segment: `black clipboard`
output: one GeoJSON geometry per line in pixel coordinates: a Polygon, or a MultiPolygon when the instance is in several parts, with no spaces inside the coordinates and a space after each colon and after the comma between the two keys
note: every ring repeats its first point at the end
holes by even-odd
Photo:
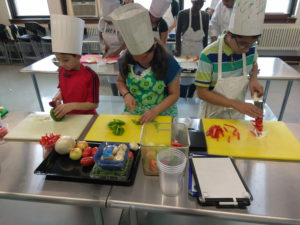
{"type": "Polygon", "coordinates": [[[196,157],[190,158],[190,163],[198,191],[199,191],[199,195],[197,198],[198,203],[203,206],[213,206],[225,208],[244,208],[250,205],[253,197],[242,177],[239,172],[232,158],[231,157],[205,156],[196,157]]]}

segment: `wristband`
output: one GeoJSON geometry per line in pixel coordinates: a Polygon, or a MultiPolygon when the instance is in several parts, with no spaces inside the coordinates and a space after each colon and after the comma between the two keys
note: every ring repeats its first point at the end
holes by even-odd
{"type": "Polygon", "coordinates": [[[127,92],[123,95],[123,97],[124,99],[126,95],[131,93],[129,91],[127,92]]]}

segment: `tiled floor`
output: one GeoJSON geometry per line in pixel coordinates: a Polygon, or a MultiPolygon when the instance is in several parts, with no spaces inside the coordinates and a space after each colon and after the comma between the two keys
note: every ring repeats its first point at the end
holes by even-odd
{"type": "MultiPolygon", "coordinates": [[[[30,203],[8,200],[0,200],[0,224],[23,224],[27,225],[32,224],[93,224],[93,215],[91,208],[72,206],[68,206],[39,203],[30,203]]],[[[29,112],[34,111],[39,111],[39,107],[32,81],[30,74],[18,72],[24,65],[0,65],[0,104],[10,110],[25,111],[29,112]]],[[[100,113],[109,113],[118,114],[122,112],[124,106],[122,98],[118,98],[111,96],[111,91],[106,78],[101,78],[100,99],[100,103],[97,111],[100,113]],[[115,104],[110,104],[112,102],[115,104]]],[[[300,107],[299,101],[300,93],[300,81],[295,81],[292,88],[289,99],[283,119],[286,122],[300,122],[300,115],[299,117],[300,107]]],[[[51,75],[41,74],[37,76],[43,102],[45,107],[45,111],[49,111],[48,103],[56,93],[57,89],[57,75],[51,75]]],[[[267,103],[277,117],[279,114],[283,96],[287,82],[281,81],[272,81],[269,92],[267,103]]],[[[200,111],[198,99],[180,99],[178,103],[179,109],[179,117],[195,117],[199,115],[200,111]]],[[[120,210],[112,213],[111,219],[108,219],[106,224],[118,224],[118,217],[113,217],[120,214],[120,210]]],[[[123,218],[120,224],[128,224],[128,220],[123,218]]],[[[300,72],[300,65],[294,67],[300,72]]],[[[110,212],[105,214],[110,215],[110,212]]]]}

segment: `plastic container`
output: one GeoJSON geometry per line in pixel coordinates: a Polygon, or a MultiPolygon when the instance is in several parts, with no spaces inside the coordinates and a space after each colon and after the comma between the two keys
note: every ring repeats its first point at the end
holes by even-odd
{"type": "Polygon", "coordinates": [[[124,166],[128,156],[129,146],[129,144],[127,143],[120,143],[108,142],[104,142],[100,144],[98,149],[94,157],[95,164],[104,169],[110,169],[121,170],[124,166]],[[105,150],[103,150],[107,147],[108,148],[115,148],[113,147],[118,146],[121,144],[125,144],[127,147],[127,149],[125,153],[124,158],[122,161],[110,160],[105,159],[101,160],[101,158],[105,150]]]}
{"type": "Polygon", "coordinates": [[[169,196],[174,196],[178,195],[182,188],[182,180],[187,159],[185,155],[182,151],[175,149],[170,148],[166,150],[162,151],[157,154],[157,164],[159,169],[160,187],[163,194],[169,196]]]}
{"type": "Polygon", "coordinates": [[[172,142],[177,142],[183,145],[180,147],[171,147],[177,149],[183,152],[187,157],[189,152],[190,141],[188,133],[188,128],[185,124],[181,123],[148,123],[143,125],[141,138],[140,142],[141,146],[141,151],[142,159],[143,171],[145,175],[152,175],[156,176],[159,174],[156,160],[156,156],[160,151],[165,150],[170,148],[172,142]],[[152,126],[156,126],[155,130],[152,126]]]}
{"type": "Polygon", "coordinates": [[[94,164],[93,168],[90,173],[90,177],[94,179],[99,179],[113,181],[126,181],[130,175],[131,168],[133,164],[133,159],[131,159],[128,157],[125,164],[122,169],[118,170],[114,170],[104,169],[100,167],[96,164],[94,164]]]}

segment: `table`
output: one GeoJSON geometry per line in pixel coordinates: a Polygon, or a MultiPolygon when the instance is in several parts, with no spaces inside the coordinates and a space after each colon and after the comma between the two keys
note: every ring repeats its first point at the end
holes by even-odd
{"type": "MultiPolygon", "coordinates": [[[[132,187],[127,187],[113,186],[107,201],[107,207],[129,208],[131,213],[132,225],[136,223],[135,212],[141,210],[152,211],[162,213],[180,214],[199,217],[199,225],[202,218],[208,218],[216,220],[232,222],[236,221],[249,222],[255,224],[300,224],[300,196],[299,192],[300,182],[299,176],[300,170],[300,162],[294,162],[275,161],[265,160],[235,159],[236,164],[241,174],[249,188],[252,194],[254,199],[250,206],[245,209],[218,209],[214,207],[202,207],[197,203],[195,198],[188,195],[188,172],[186,169],[184,179],[182,192],[176,197],[168,197],[161,194],[158,177],[145,176],[143,173],[141,163],[140,164],[135,182],[132,187]]],[[[300,124],[287,124],[299,141],[300,141],[300,124]]],[[[194,119],[191,123],[191,128],[195,129],[199,129],[200,119],[194,119]]],[[[185,224],[190,224],[188,220],[185,224]]],[[[180,122],[180,118],[176,121],[180,122]]]]}
{"type": "MultiPolygon", "coordinates": [[[[260,70],[258,77],[258,79],[263,80],[267,80],[265,88],[265,94],[263,100],[265,103],[267,98],[270,82],[273,80],[287,80],[288,82],[285,92],[282,104],[278,118],[279,122],[282,119],[292,86],[294,80],[300,80],[300,73],[287,64],[279,58],[269,57],[258,57],[258,63],[260,70]]],[[[53,73],[58,74],[57,67],[51,61],[54,57],[54,55],[51,55],[30,65],[26,67],[21,69],[20,72],[31,73],[34,86],[36,92],[40,107],[41,111],[45,111],[44,110],[42,103],[39,89],[36,78],[35,73],[47,73],[51,74],[53,73]]],[[[98,67],[97,64],[88,64],[98,75],[113,76],[119,75],[118,74],[117,64],[110,65],[106,65],[103,69],[103,67],[98,67]]],[[[195,73],[182,73],[181,76],[184,77],[195,77],[195,73]]]]}
{"type": "MultiPolygon", "coordinates": [[[[0,175],[0,198],[18,200],[31,201],[61,204],[76,205],[92,207],[97,224],[103,224],[101,208],[106,207],[106,200],[111,188],[111,185],[102,185],[83,183],[50,180],[46,180],[45,176],[32,174],[33,172],[42,161],[43,159],[43,152],[42,148],[38,142],[28,142],[6,141],[7,142],[0,146],[1,172],[0,175]]],[[[28,113],[22,112],[9,112],[5,118],[4,121],[9,124],[9,131],[13,128],[23,119],[28,115],[28,113]]]]}
{"type": "MultiPolygon", "coordinates": [[[[195,199],[187,194],[187,174],[185,174],[184,181],[183,190],[178,197],[167,197],[162,195],[160,191],[158,177],[144,176],[142,170],[141,161],[139,166],[137,175],[133,186],[127,187],[115,186],[48,180],[42,175],[34,175],[33,171],[39,164],[42,160],[42,150],[40,145],[36,142],[7,142],[0,146],[1,171],[0,176],[0,198],[38,202],[86,206],[93,207],[98,219],[99,224],[101,224],[101,213],[99,216],[99,207],[127,208],[131,210],[133,220],[135,210],[144,210],[165,213],[171,213],[188,215],[192,215],[224,221],[245,221],[254,223],[275,224],[300,224],[300,196],[299,191],[300,181],[299,177],[300,169],[300,162],[293,162],[262,160],[236,159],[236,164],[241,174],[248,186],[252,194],[254,199],[251,205],[245,209],[218,209],[214,207],[203,207],[199,206],[195,199]]],[[[29,113],[21,112],[10,112],[3,120],[8,123],[10,130],[29,113]]],[[[287,124],[299,141],[300,141],[300,124],[287,124]]],[[[200,119],[195,119],[190,123],[192,129],[199,129],[200,119]]]]}

